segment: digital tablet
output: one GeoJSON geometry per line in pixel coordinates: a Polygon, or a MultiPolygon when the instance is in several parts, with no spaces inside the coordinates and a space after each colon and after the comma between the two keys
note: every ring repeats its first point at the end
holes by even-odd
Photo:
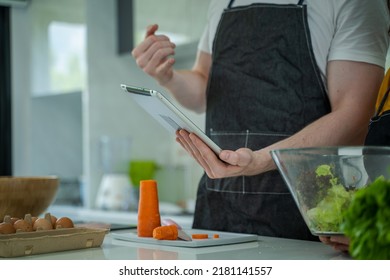
{"type": "Polygon", "coordinates": [[[189,132],[196,134],[201,139],[218,155],[222,149],[215,143],[198,127],[166,97],[161,93],[155,90],[130,85],[122,84],[121,88],[132,95],[129,95],[146,111],[165,127],[168,130],[173,133],[180,129],[184,129],[189,132]]]}

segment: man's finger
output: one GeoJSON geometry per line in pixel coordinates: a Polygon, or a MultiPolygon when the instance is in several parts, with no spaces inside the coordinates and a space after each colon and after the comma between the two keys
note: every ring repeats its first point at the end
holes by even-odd
{"type": "Polygon", "coordinates": [[[149,25],[146,30],[145,38],[146,38],[151,35],[152,35],[157,31],[158,27],[158,25],[156,24],[152,24],[154,25],[149,25]]]}

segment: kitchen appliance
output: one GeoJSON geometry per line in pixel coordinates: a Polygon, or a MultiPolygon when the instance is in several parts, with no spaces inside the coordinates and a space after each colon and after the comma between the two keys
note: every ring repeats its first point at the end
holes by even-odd
{"type": "Polygon", "coordinates": [[[100,150],[101,164],[103,173],[100,185],[96,199],[96,207],[105,210],[128,210],[136,207],[137,201],[135,197],[132,183],[128,173],[128,167],[130,160],[130,155],[131,139],[127,137],[101,136],[100,141],[100,150]]]}
{"type": "Polygon", "coordinates": [[[99,190],[97,195],[96,206],[101,209],[106,210],[128,210],[134,205],[135,201],[134,195],[132,193],[132,186],[129,177],[125,174],[104,174],[102,178],[99,190]]]}

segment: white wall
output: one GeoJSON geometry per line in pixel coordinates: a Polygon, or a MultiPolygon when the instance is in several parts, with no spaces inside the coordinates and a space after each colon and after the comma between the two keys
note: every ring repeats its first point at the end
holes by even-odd
{"type": "MultiPolygon", "coordinates": [[[[83,160],[83,168],[85,183],[87,187],[86,196],[86,205],[89,209],[94,207],[95,199],[102,175],[99,156],[99,139],[102,135],[119,136],[128,136],[132,137],[131,155],[132,159],[151,159],[170,166],[179,163],[184,164],[188,171],[187,181],[191,190],[191,197],[194,197],[198,180],[202,172],[200,168],[185,154],[174,140],[174,136],[169,134],[154,120],[128,98],[120,87],[121,82],[160,89],[155,81],[142,72],[136,65],[130,54],[118,55],[117,51],[116,0],[85,0],[87,31],[87,52],[88,74],[86,90],[82,94],[82,99],[83,155],[79,157],[83,160]]],[[[32,72],[35,66],[31,64],[31,40],[29,30],[31,17],[27,8],[20,9],[14,8],[12,12],[12,28],[13,98],[13,130],[14,145],[13,150],[15,175],[23,175],[31,173],[35,158],[31,158],[32,151],[31,138],[31,92],[32,86],[30,68],[32,72]]],[[[178,62],[178,67],[191,67],[194,56],[190,56],[178,62]]],[[[198,125],[203,128],[204,116],[190,113],[198,125]]]]}

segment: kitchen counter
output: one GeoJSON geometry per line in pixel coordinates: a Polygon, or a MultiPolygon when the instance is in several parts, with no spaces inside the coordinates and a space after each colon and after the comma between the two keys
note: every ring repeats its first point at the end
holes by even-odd
{"type": "MultiPolygon", "coordinates": [[[[148,259],[171,260],[219,260],[223,259],[242,260],[253,260],[260,259],[277,260],[282,259],[309,260],[350,259],[349,255],[336,251],[330,247],[319,242],[315,242],[259,236],[257,241],[236,244],[194,248],[165,246],[125,241],[119,240],[112,238],[112,234],[108,232],[101,247],[28,256],[14,259],[57,260],[65,259],[72,260],[137,260],[148,259]]],[[[136,225],[137,221],[137,214],[134,212],[121,212],[96,210],[73,207],[53,206],[47,211],[58,217],[63,216],[68,216],[77,221],[108,223],[126,225],[136,225]]],[[[191,228],[193,217],[192,215],[178,215],[174,211],[160,215],[163,217],[172,218],[184,228],[191,228]]],[[[111,231],[116,233],[120,233],[128,231],[128,229],[111,231]]]]}
{"type": "MultiPolygon", "coordinates": [[[[27,256],[11,259],[50,260],[259,260],[263,259],[270,260],[326,260],[351,259],[348,255],[335,251],[330,247],[319,242],[315,242],[276,238],[259,236],[257,241],[235,244],[206,247],[195,248],[164,246],[134,242],[123,241],[112,238],[112,234],[108,233],[105,237],[104,241],[101,247],[52,253],[27,256]]],[[[129,230],[117,230],[113,232],[122,233],[129,230]]]]}
{"type": "MultiPolygon", "coordinates": [[[[101,247],[70,251],[60,252],[38,255],[27,256],[15,259],[27,259],[46,260],[50,259],[89,260],[139,260],[143,259],[180,260],[217,260],[221,259],[246,260],[267,259],[272,260],[285,259],[306,260],[349,259],[348,255],[336,251],[332,248],[319,242],[315,242],[259,236],[257,241],[236,244],[194,248],[165,246],[132,242],[119,240],[112,238],[112,234],[108,232],[101,247]]],[[[74,221],[107,223],[125,225],[136,225],[137,221],[137,216],[136,212],[109,211],[63,206],[53,206],[47,211],[58,217],[65,216],[71,217],[74,221]]],[[[177,222],[184,228],[190,228],[192,225],[193,216],[178,214],[173,209],[160,216],[173,219],[177,222]]],[[[111,231],[117,233],[126,232],[126,229],[111,231]]]]}

